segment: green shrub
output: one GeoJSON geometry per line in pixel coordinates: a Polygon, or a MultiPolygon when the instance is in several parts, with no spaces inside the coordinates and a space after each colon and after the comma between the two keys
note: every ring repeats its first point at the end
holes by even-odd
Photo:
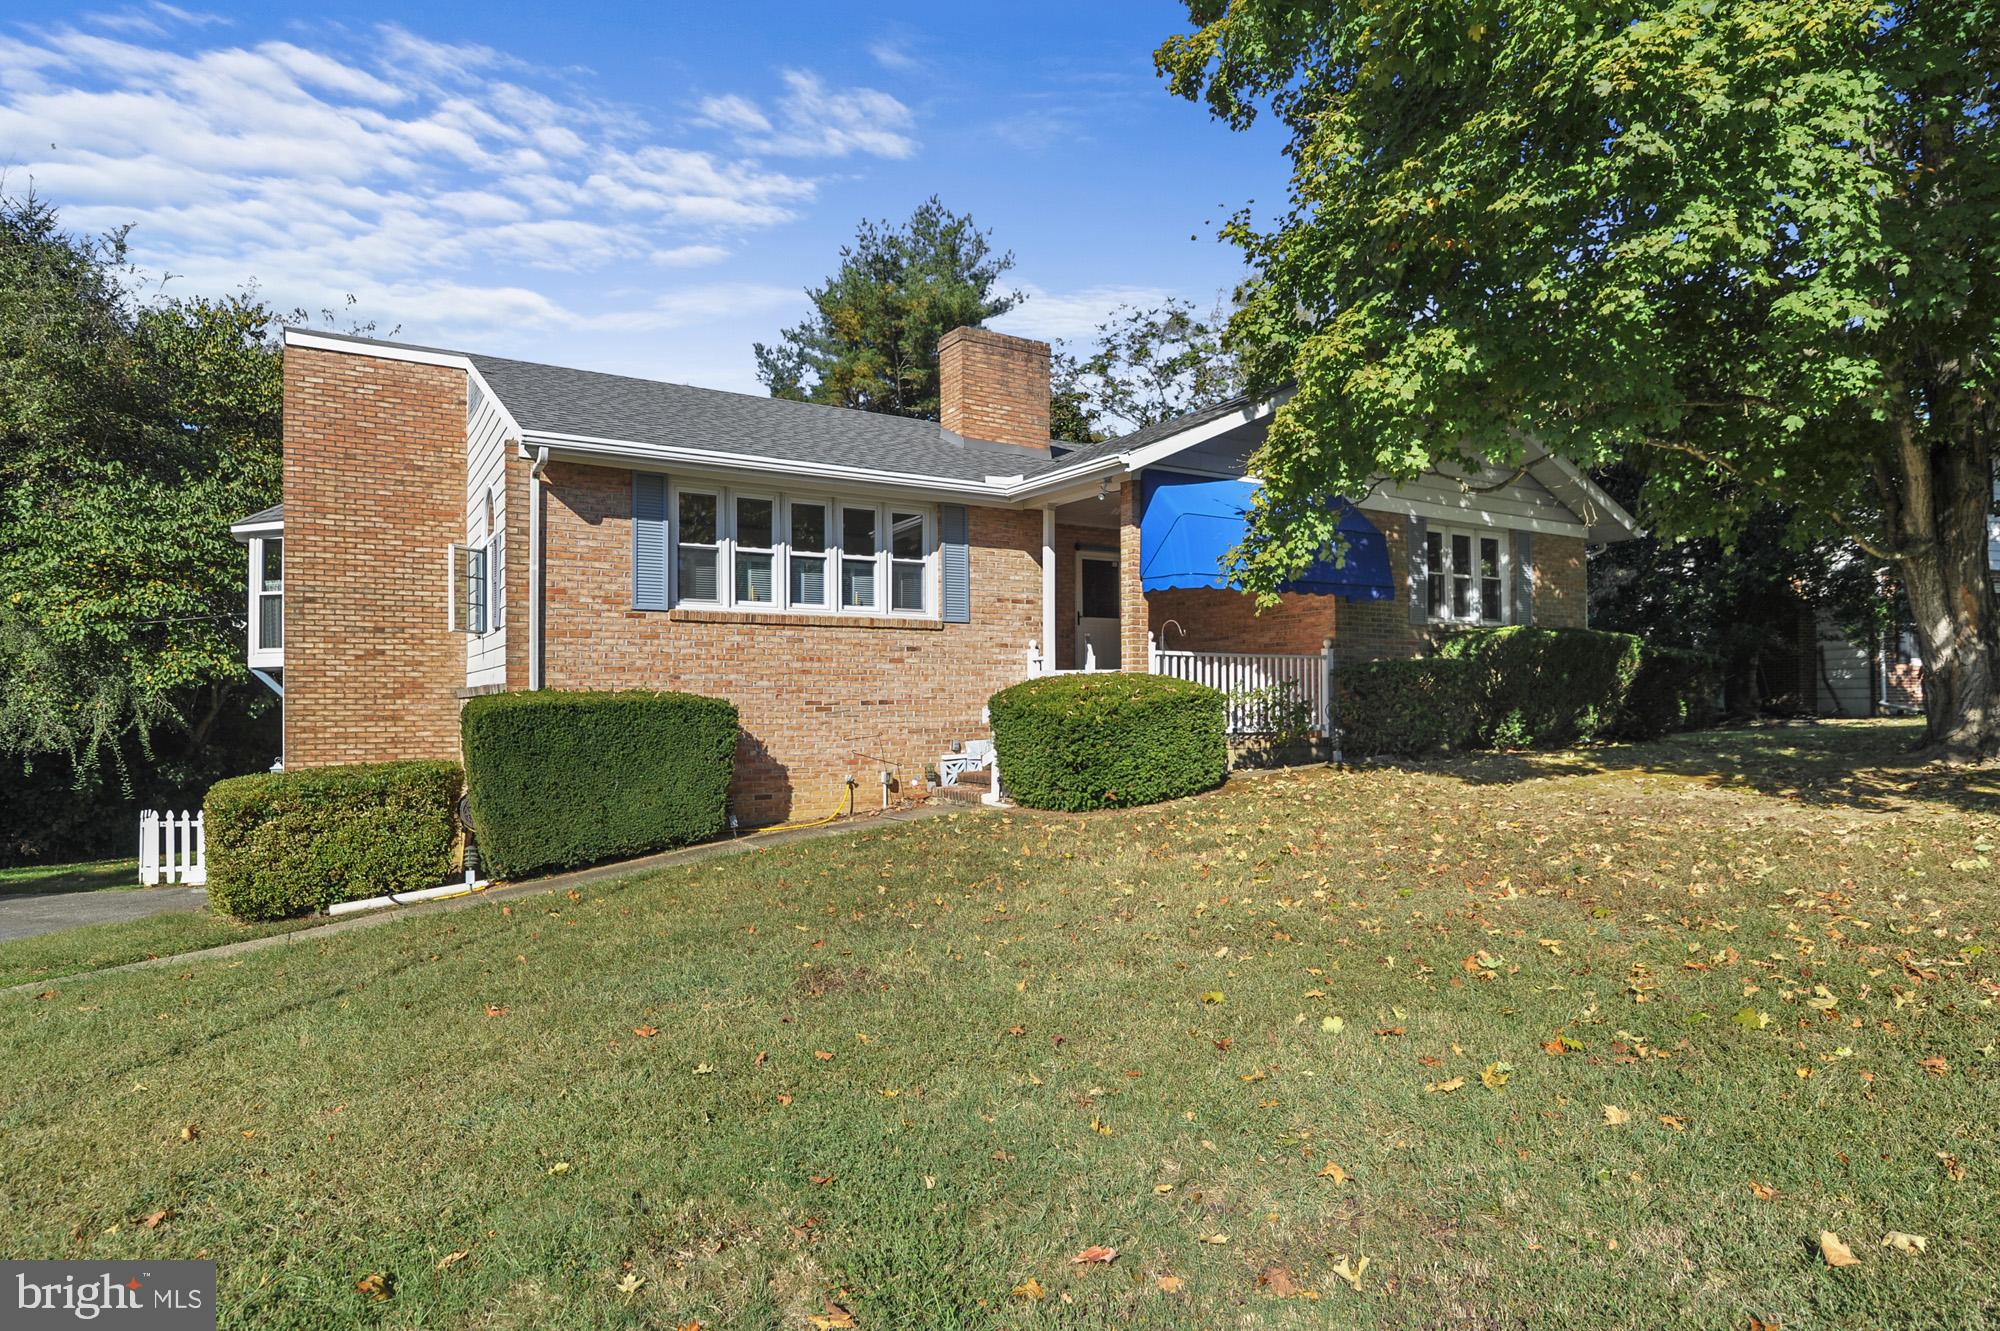
{"type": "Polygon", "coordinates": [[[459,766],[446,760],[327,767],[235,777],[212,785],[203,804],[209,901],[219,909],[244,920],[269,920],[322,911],[332,903],[443,885],[454,875],[458,830],[455,809],[463,782],[459,766]]]}
{"type": "Polygon", "coordinates": [[[994,695],[990,703],[992,728],[1004,787],[1016,801],[1030,807],[1071,811],[1145,804],[1195,793],[1218,784],[1226,775],[1225,694],[1206,686],[1160,675],[1104,673],[1046,676],[1012,686],[994,695]]]}
{"type": "Polygon", "coordinates": [[[1644,739],[1675,731],[1704,727],[1713,723],[1719,676],[1715,658],[1691,649],[1647,645],[1643,648],[1640,667],[1629,692],[1617,732],[1620,738],[1644,739]]]}
{"type": "Polygon", "coordinates": [[[1634,635],[1587,630],[1511,626],[1456,634],[1442,642],[1438,657],[1467,663],[1480,743],[1498,747],[1559,747],[1606,738],[1615,732],[1640,665],[1642,641],[1634,635]]]}
{"type": "Polygon", "coordinates": [[[712,837],[723,830],[739,732],[738,709],[726,701],[683,693],[634,690],[614,692],[533,691],[482,696],[468,701],[461,716],[472,822],[482,859],[496,876],[519,877],[533,872],[637,855],[712,837]]]}
{"type": "Polygon", "coordinates": [[[1463,749],[1477,739],[1477,718],[1468,682],[1472,671],[1464,661],[1429,659],[1379,661],[1338,668],[1334,671],[1336,702],[1335,726],[1340,730],[1343,757],[1413,756],[1441,749],[1463,749]]]}

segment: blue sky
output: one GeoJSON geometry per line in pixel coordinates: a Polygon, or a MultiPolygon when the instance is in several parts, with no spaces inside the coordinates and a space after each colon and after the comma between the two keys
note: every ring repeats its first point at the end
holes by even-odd
{"type": "Polygon", "coordinates": [[[861,216],[900,218],[929,193],[973,217],[1019,260],[1010,280],[1031,298],[996,326],[1027,336],[1079,339],[1114,305],[1178,295],[1208,304],[1241,276],[1237,252],[1213,239],[1216,224],[1240,203],[1281,197],[1285,170],[1273,127],[1236,135],[1161,88],[1150,52],[1187,20],[1175,3],[629,5],[518,3],[202,8],[143,3],[84,6],[15,0],[0,27],[0,166],[12,193],[32,182],[80,230],[131,223],[134,258],[173,290],[216,293],[254,282],[274,305],[317,309],[356,296],[355,314],[415,340],[756,392],[750,346],[803,313],[802,288],[823,278],[861,216]]]}

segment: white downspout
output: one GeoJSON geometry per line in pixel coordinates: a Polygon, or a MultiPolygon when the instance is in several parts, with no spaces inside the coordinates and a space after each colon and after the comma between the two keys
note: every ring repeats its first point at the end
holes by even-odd
{"type": "Polygon", "coordinates": [[[543,689],[545,668],[543,646],[544,631],[543,474],[549,462],[549,449],[545,446],[538,448],[529,472],[530,488],[530,666],[528,686],[531,690],[543,689]]]}

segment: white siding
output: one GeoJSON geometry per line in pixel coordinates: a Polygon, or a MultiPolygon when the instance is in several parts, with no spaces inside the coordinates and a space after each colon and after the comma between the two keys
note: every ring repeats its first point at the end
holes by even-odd
{"type": "Polygon", "coordinates": [[[1872,674],[1869,652],[1847,638],[1823,613],[1817,623],[1818,710],[1823,715],[1843,717],[1865,717],[1871,713],[1872,674]]]}
{"type": "MultiPolygon", "coordinates": [[[[505,421],[492,397],[474,392],[474,410],[468,425],[466,511],[466,542],[474,546],[486,543],[491,536],[486,523],[486,499],[489,489],[496,492],[495,524],[504,523],[504,465],[506,446],[505,421]]],[[[466,686],[504,685],[506,634],[521,607],[505,606],[505,624],[486,633],[466,636],[466,686]]],[[[507,531],[505,558],[508,563],[526,556],[526,534],[507,531]]],[[[499,604],[498,588],[489,589],[489,606],[499,604]]]]}

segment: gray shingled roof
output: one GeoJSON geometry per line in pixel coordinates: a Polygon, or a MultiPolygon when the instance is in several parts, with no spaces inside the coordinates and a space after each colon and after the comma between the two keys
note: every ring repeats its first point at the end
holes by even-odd
{"type": "Polygon", "coordinates": [[[982,481],[989,476],[1036,475],[1055,469],[1112,456],[1243,409],[1251,400],[1242,396],[1109,440],[1079,445],[1055,441],[1048,451],[960,437],[929,421],[530,362],[430,346],[298,329],[315,337],[468,358],[524,431],[633,443],[699,449],[784,461],[825,464],[953,480],[982,481]]]}
{"type": "Polygon", "coordinates": [[[279,503],[234,521],[230,526],[264,525],[284,522],[284,505],[279,503]]]}

